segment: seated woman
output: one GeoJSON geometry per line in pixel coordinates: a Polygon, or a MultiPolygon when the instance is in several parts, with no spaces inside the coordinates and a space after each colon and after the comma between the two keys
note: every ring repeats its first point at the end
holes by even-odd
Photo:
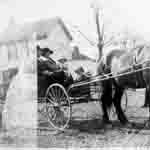
{"type": "Polygon", "coordinates": [[[76,69],[75,72],[77,75],[77,80],[76,78],[75,82],[85,81],[84,80],[90,79],[91,75],[91,73],[89,72],[84,72],[86,71],[82,68],[84,67],[80,67],[76,69]]]}
{"type": "MultiPolygon", "coordinates": [[[[70,93],[70,94],[72,97],[76,97],[89,96],[90,94],[90,86],[87,84],[84,85],[80,84],[82,85],[78,87],[78,86],[72,89],[70,93]]],[[[74,79],[75,84],[76,83],[84,81],[83,82],[86,80],[86,81],[89,80],[90,80],[91,74],[90,72],[84,72],[86,71],[82,68],[84,67],[81,67],[77,68],[74,72],[76,73],[77,77],[78,78],[74,79]]]]}

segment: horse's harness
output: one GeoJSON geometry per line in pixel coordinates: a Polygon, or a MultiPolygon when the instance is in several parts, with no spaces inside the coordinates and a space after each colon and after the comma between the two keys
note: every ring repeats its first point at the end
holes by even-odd
{"type": "MultiPolygon", "coordinates": [[[[144,64],[148,62],[150,63],[150,59],[147,60],[140,63],[137,62],[137,54],[133,55],[133,64],[128,67],[127,70],[130,70],[130,73],[135,73],[135,72],[139,74],[139,72],[143,71],[142,70],[142,66],[144,64]]],[[[113,72],[111,72],[111,66],[110,66],[105,63],[104,62],[103,71],[102,75],[103,73],[103,75],[109,77],[107,76],[112,76],[113,74],[113,72]]],[[[144,71],[146,68],[148,68],[150,69],[150,67],[147,67],[145,68],[143,68],[144,71]]]]}

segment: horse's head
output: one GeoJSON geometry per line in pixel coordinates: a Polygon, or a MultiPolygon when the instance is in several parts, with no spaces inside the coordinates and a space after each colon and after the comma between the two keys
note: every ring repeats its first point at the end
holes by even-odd
{"type": "Polygon", "coordinates": [[[111,65],[112,61],[115,57],[119,57],[127,51],[123,49],[113,49],[111,50],[97,62],[97,74],[100,75],[104,73],[106,74],[111,72],[111,65]]]}

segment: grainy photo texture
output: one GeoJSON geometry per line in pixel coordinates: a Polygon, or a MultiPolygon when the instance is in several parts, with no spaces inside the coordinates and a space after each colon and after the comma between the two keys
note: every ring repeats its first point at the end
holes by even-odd
{"type": "Polygon", "coordinates": [[[110,149],[139,148],[148,149],[150,145],[150,39],[149,2],[146,0],[125,0],[58,0],[0,0],[0,104],[0,148],[4,149],[9,148],[13,149],[20,148],[36,149],[43,148],[52,148],[75,149],[86,148],[110,149]]]}

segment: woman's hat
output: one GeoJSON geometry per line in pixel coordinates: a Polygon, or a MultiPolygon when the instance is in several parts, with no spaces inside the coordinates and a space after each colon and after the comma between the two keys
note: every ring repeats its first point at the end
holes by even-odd
{"type": "Polygon", "coordinates": [[[76,69],[75,72],[75,73],[80,74],[80,73],[84,73],[84,71],[83,67],[80,67],[76,69]]]}
{"type": "Polygon", "coordinates": [[[68,61],[67,58],[61,58],[57,61],[63,64],[68,61]]]}

